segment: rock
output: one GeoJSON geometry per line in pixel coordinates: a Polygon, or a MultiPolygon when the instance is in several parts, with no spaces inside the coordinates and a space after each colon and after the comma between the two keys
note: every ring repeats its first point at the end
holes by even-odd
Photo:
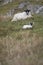
{"type": "Polygon", "coordinates": [[[27,3],[23,2],[24,3],[20,3],[18,7],[19,8],[24,8],[25,7],[27,3]]]}
{"type": "Polygon", "coordinates": [[[38,8],[36,12],[36,14],[41,13],[43,13],[43,6],[42,6],[38,8]]]}
{"type": "Polygon", "coordinates": [[[38,8],[42,6],[40,5],[33,5],[29,4],[31,5],[27,5],[27,9],[30,9],[32,13],[36,13],[37,9],[40,9],[38,8]]]}

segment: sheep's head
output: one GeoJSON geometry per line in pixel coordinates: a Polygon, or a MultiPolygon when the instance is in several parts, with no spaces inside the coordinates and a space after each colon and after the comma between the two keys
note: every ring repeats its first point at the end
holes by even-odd
{"type": "Polygon", "coordinates": [[[30,11],[31,10],[26,9],[28,10],[25,10],[26,14],[28,15],[30,11]]]}
{"type": "Polygon", "coordinates": [[[34,22],[29,22],[29,26],[30,25],[34,26],[34,22]]]}

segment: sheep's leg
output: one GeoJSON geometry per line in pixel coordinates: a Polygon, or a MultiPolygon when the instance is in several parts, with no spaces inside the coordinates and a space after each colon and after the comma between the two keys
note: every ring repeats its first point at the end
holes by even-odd
{"type": "Polygon", "coordinates": [[[17,18],[14,18],[10,21],[14,22],[12,21],[17,21],[17,18]]]}

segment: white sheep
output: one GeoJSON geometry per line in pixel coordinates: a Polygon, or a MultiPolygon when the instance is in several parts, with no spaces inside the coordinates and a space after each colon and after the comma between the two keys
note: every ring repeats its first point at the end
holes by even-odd
{"type": "Polygon", "coordinates": [[[27,25],[23,25],[22,29],[32,29],[33,28],[33,24],[35,23],[30,23],[27,25]]]}
{"type": "Polygon", "coordinates": [[[30,10],[26,10],[23,12],[15,14],[12,20],[12,23],[14,21],[21,20],[22,18],[22,20],[32,17],[30,10]]]}

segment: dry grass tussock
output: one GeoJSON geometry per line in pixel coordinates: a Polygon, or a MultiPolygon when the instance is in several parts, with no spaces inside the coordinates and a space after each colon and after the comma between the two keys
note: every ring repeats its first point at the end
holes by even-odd
{"type": "Polygon", "coordinates": [[[27,32],[23,32],[19,35],[16,34],[15,38],[10,36],[6,36],[6,37],[0,38],[0,63],[1,65],[43,65],[43,62],[42,61],[43,61],[43,37],[39,37],[37,34],[34,34],[33,33],[32,34],[29,32],[28,33],[27,32]],[[40,52],[42,52],[40,53],[40,52]],[[27,33],[27,34],[26,34],[27,33]],[[29,33],[29,34],[28,34],[29,33]]]}

